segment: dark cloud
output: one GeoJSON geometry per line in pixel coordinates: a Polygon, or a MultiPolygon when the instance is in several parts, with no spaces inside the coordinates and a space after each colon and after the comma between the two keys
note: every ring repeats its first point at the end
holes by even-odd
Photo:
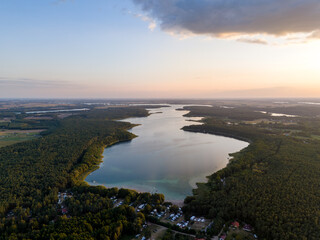
{"type": "Polygon", "coordinates": [[[252,35],[263,34],[279,36],[283,36],[288,34],[305,33],[310,33],[320,30],[320,0],[133,0],[133,2],[141,7],[143,11],[158,22],[163,30],[178,34],[201,34],[219,37],[224,37],[236,35],[252,35]]]}

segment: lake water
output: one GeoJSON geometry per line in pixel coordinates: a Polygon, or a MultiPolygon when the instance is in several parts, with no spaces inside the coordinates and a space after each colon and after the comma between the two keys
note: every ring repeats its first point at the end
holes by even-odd
{"type": "Polygon", "coordinates": [[[169,107],[154,109],[150,110],[151,115],[143,118],[131,118],[124,120],[132,123],[141,125],[133,128],[131,132],[139,136],[129,142],[120,143],[110,147],[106,148],[103,154],[104,158],[100,168],[89,175],[85,180],[92,185],[103,185],[107,187],[119,187],[134,189],[141,191],[163,193],[167,200],[180,201],[192,193],[192,188],[196,187],[196,182],[205,182],[207,176],[226,166],[230,153],[236,152],[248,146],[247,142],[240,141],[235,139],[207,134],[188,132],[181,130],[183,126],[200,123],[189,121],[192,120],[199,120],[199,118],[187,118],[182,116],[189,111],[176,111],[184,106],[178,105],[174,105],[169,107]]]}

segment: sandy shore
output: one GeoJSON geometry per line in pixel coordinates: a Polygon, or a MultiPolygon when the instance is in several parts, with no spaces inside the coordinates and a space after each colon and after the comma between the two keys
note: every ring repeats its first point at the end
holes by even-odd
{"type": "Polygon", "coordinates": [[[171,203],[180,207],[183,207],[184,205],[184,200],[166,200],[167,202],[171,202],[171,203]]]}

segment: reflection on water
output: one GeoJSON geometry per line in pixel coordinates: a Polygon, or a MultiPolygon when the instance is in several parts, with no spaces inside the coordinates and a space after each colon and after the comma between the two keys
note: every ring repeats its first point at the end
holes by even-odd
{"type": "Polygon", "coordinates": [[[175,110],[184,106],[175,105],[170,107],[154,109],[149,112],[156,113],[144,118],[132,118],[124,120],[132,123],[141,125],[134,128],[130,131],[139,136],[131,141],[119,144],[106,148],[104,152],[104,164],[97,170],[87,177],[86,181],[91,184],[95,184],[104,185],[108,187],[122,187],[135,189],[141,191],[157,192],[164,193],[167,200],[181,200],[191,193],[192,188],[194,188],[196,182],[202,182],[207,181],[205,177],[226,166],[227,163],[228,153],[232,153],[240,150],[249,144],[245,142],[225,137],[199,133],[186,132],[180,129],[184,126],[198,123],[189,120],[199,120],[199,118],[186,118],[182,116],[188,112],[175,110]]]}

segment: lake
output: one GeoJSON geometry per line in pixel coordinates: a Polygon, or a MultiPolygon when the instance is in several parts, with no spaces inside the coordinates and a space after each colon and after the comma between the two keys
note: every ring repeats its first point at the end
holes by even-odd
{"type": "Polygon", "coordinates": [[[206,177],[226,166],[229,160],[229,153],[234,153],[248,146],[247,142],[225,137],[201,133],[187,132],[180,129],[184,126],[194,124],[202,124],[194,121],[200,120],[200,118],[192,118],[182,117],[189,111],[176,111],[185,105],[171,105],[173,106],[154,109],[150,109],[151,116],[140,118],[132,118],[123,120],[138,125],[129,131],[139,136],[131,141],[117,144],[110,147],[106,148],[103,154],[103,161],[99,169],[90,174],[85,180],[92,185],[103,185],[107,187],[113,187],[135,189],[139,191],[163,193],[167,200],[176,201],[180,201],[192,193],[192,188],[195,188],[197,182],[206,182],[206,177]]]}

